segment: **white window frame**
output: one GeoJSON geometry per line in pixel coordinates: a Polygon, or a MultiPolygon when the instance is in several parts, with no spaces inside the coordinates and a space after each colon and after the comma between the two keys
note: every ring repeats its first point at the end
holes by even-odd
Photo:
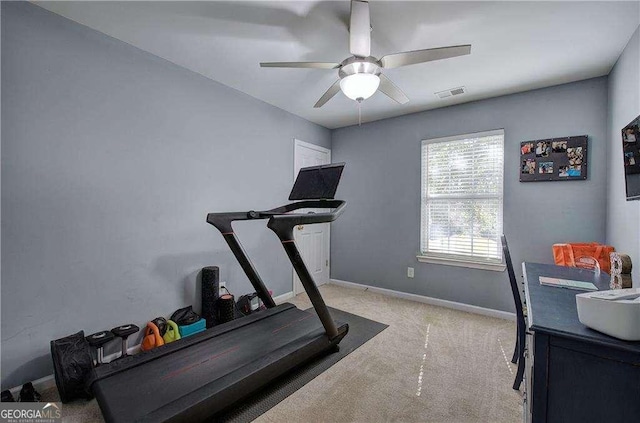
{"type": "MultiPolygon", "coordinates": [[[[423,208],[426,207],[424,194],[426,189],[426,170],[429,163],[422,163],[423,158],[423,154],[420,155],[421,165],[421,191],[420,196],[421,200],[420,205],[421,209],[420,240],[419,253],[416,259],[421,262],[464,267],[471,268],[496,271],[504,271],[506,267],[503,255],[500,255],[500,260],[495,260],[476,258],[444,253],[426,253],[422,251],[424,227],[429,222],[424,222],[423,215],[424,217],[423,208]]],[[[456,141],[472,138],[477,138],[489,136],[501,135],[503,140],[503,150],[502,189],[499,195],[486,196],[482,197],[460,197],[460,199],[487,198],[499,198],[501,203],[499,214],[503,226],[504,224],[504,151],[504,128],[495,130],[473,133],[423,140],[421,146],[421,151],[426,145],[436,143],[456,141]]]]}

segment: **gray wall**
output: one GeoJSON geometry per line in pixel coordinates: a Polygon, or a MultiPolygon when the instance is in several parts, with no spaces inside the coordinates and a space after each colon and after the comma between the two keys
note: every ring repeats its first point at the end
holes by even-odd
{"type": "Polygon", "coordinates": [[[607,135],[609,144],[607,206],[607,243],[615,246],[617,250],[629,254],[634,264],[633,274],[634,286],[639,286],[640,272],[640,212],[639,201],[626,202],[621,133],[622,128],[640,114],[640,26],[635,32],[610,74],[608,80],[609,95],[608,100],[608,131],[607,135]]]}
{"type": "MultiPolygon", "coordinates": [[[[0,6],[0,99],[1,97],[1,91],[2,71],[1,73],[2,65],[2,56],[1,52],[2,50],[1,45],[2,23],[1,25],[2,19],[2,9],[0,6]]],[[[2,118],[1,120],[2,113],[1,100],[0,102],[0,163],[1,161],[1,154],[2,124],[1,126],[2,118]]],[[[0,223],[1,221],[1,175],[1,170],[0,173],[0,223]]],[[[1,285],[2,287],[1,276],[2,272],[1,260],[0,261],[0,296],[1,294],[1,285]]],[[[0,258],[1,256],[1,243],[2,245],[1,238],[1,224],[0,227],[0,258]]],[[[0,341],[2,336],[1,323],[0,325],[0,341]]],[[[2,373],[2,367],[0,362],[0,376],[2,373]]],[[[1,315],[1,300],[0,302],[0,317],[1,315]]]]}
{"type": "MultiPolygon", "coordinates": [[[[218,232],[205,222],[206,212],[215,211],[270,208],[286,200],[292,183],[293,137],[330,147],[330,131],[28,3],[2,2],[2,201],[2,389],[53,373],[48,350],[50,340],[84,329],[88,334],[130,321],[140,325],[159,315],[167,315],[178,308],[196,302],[196,275],[202,266],[218,265],[231,290],[238,295],[249,291],[249,285],[218,232]]],[[[276,295],[291,291],[292,269],[276,237],[261,221],[238,227],[238,233],[268,285],[276,295]]]]}
{"type": "Polygon", "coordinates": [[[332,134],[332,159],[347,162],[338,195],[350,203],[342,218],[334,223],[331,240],[332,278],[502,310],[514,310],[506,273],[416,262],[416,255],[419,249],[420,217],[420,174],[421,140],[446,136],[505,128],[504,231],[508,238],[517,274],[521,274],[520,265],[522,260],[553,263],[551,245],[558,242],[605,241],[606,156],[607,140],[606,135],[607,78],[595,79],[429,111],[336,130],[332,134]],[[589,134],[589,178],[585,181],[519,183],[519,143],[524,140],[589,134]],[[407,266],[415,267],[415,279],[407,279],[407,266]]]}

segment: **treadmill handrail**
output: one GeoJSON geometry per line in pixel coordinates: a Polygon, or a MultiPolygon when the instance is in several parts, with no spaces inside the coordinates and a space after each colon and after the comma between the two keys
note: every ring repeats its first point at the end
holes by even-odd
{"type": "Polygon", "coordinates": [[[343,212],[346,206],[346,202],[341,200],[321,200],[317,201],[313,200],[287,204],[282,209],[286,210],[284,213],[277,209],[279,212],[272,215],[268,224],[268,227],[272,228],[280,226],[286,226],[293,227],[298,225],[331,222],[337,219],[343,212]],[[329,208],[333,210],[329,212],[312,213],[290,213],[291,211],[306,208],[329,208]]]}
{"type": "Polygon", "coordinates": [[[338,330],[310,273],[303,260],[294,240],[293,228],[299,225],[332,222],[340,216],[346,206],[346,202],[341,200],[306,200],[288,204],[270,210],[258,212],[254,211],[242,212],[209,213],[206,221],[216,227],[221,233],[253,286],[267,308],[275,308],[275,303],[232,229],[232,222],[237,221],[257,219],[269,219],[267,226],[278,236],[314,308],[324,327],[329,340],[339,336],[338,330]],[[293,211],[308,208],[316,208],[333,209],[329,212],[313,213],[289,213],[293,211]]]}
{"type": "Polygon", "coordinates": [[[331,222],[337,219],[342,214],[347,202],[340,200],[306,200],[287,204],[267,211],[225,212],[209,213],[207,216],[207,222],[211,224],[224,234],[233,232],[231,224],[235,221],[262,219],[272,219],[276,222],[282,222],[282,224],[294,226],[302,224],[307,224],[331,222]],[[334,209],[330,212],[310,213],[289,213],[293,211],[307,208],[311,208],[334,209]]]}
{"type": "Polygon", "coordinates": [[[299,225],[330,222],[336,220],[342,213],[346,205],[346,201],[336,200],[312,200],[288,204],[284,208],[288,211],[305,208],[332,208],[332,212],[303,214],[299,213],[277,214],[271,216],[267,225],[279,238],[314,308],[324,327],[328,337],[332,339],[338,336],[337,328],[311,274],[306,266],[294,239],[293,228],[299,225]]]}

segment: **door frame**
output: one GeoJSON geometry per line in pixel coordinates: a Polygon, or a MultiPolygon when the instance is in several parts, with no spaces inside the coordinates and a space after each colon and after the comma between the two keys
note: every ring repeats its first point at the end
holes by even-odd
{"type": "MultiPolygon", "coordinates": [[[[292,167],[293,179],[294,183],[297,176],[295,167],[296,151],[298,147],[302,147],[311,149],[328,154],[329,163],[331,163],[331,149],[326,148],[315,144],[310,143],[294,138],[293,159],[292,167]]],[[[330,273],[331,265],[330,252],[331,248],[330,237],[330,223],[327,226],[327,238],[328,248],[327,255],[329,263],[327,270],[329,278],[330,280],[330,273]]],[[[292,269],[292,277],[291,282],[292,290],[291,290],[294,296],[302,292],[296,292],[296,286],[295,282],[296,274],[295,269],[292,269]]],[[[304,292],[304,289],[301,291],[304,292]]]]}
{"type": "Polygon", "coordinates": [[[293,176],[293,181],[295,181],[297,174],[295,168],[295,159],[296,147],[303,147],[316,150],[328,154],[330,164],[331,162],[331,149],[326,148],[321,146],[296,139],[294,137],[294,161],[292,170],[293,176]]]}

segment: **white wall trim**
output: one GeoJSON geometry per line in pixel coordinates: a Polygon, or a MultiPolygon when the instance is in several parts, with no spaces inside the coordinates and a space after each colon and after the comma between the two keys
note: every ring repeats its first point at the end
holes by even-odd
{"type": "Polygon", "coordinates": [[[280,304],[294,297],[295,296],[293,291],[289,291],[289,292],[282,294],[273,298],[276,304],[280,304]]]}
{"type": "MultiPolygon", "coordinates": [[[[38,393],[42,393],[43,391],[56,387],[55,382],[54,375],[53,374],[43,377],[32,382],[34,388],[38,393]]],[[[17,386],[19,387],[10,388],[10,391],[16,401],[18,401],[19,393],[23,386],[17,386]]]]}
{"type": "MultiPolygon", "coordinates": [[[[32,381],[33,386],[37,392],[41,393],[46,390],[56,387],[55,382],[55,378],[53,374],[50,374],[39,379],[32,381]]],[[[120,351],[104,356],[103,361],[107,363],[112,361],[120,356],[120,351]]],[[[140,343],[131,347],[128,347],[127,351],[129,355],[134,355],[140,353],[140,343]]],[[[22,386],[14,387],[9,389],[17,402],[18,398],[22,386]]]]}
{"type": "MultiPolygon", "coordinates": [[[[55,387],[55,379],[53,374],[51,374],[36,380],[32,382],[35,389],[41,393],[44,391],[55,387]]],[[[294,297],[294,293],[291,291],[272,298],[276,303],[280,304],[294,297]]],[[[104,362],[109,362],[120,356],[120,351],[104,356],[104,362]]],[[[140,344],[128,348],[128,354],[133,355],[139,353],[140,349],[140,344]]],[[[17,386],[19,387],[10,388],[11,393],[17,401],[19,393],[22,387],[23,386],[17,386]]]]}
{"type": "Polygon", "coordinates": [[[415,256],[419,262],[454,266],[470,268],[493,271],[502,272],[506,269],[506,265],[503,263],[485,263],[469,261],[459,260],[450,258],[420,255],[415,256]]]}
{"type": "Polygon", "coordinates": [[[423,303],[462,311],[477,314],[503,319],[512,321],[516,321],[516,315],[513,313],[492,309],[451,301],[393,290],[372,286],[334,279],[330,279],[330,283],[335,285],[353,289],[365,290],[389,296],[423,303]]]}
{"type": "Polygon", "coordinates": [[[450,136],[428,139],[421,140],[423,144],[427,144],[443,142],[456,141],[462,139],[478,138],[499,135],[504,136],[504,129],[498,129],[480,132],[472,133],[461,134],[450,136]]]}
{"type": "MultiPolygon", "coordinates": [[[[325,153],[329,154],[329,158],[331,154],[331,150],[321,146],[303,141],[298,139],[294,138],[294,149],[296,145],[297,145],[316,150],[325,153]]],[[[294,179],[295,181],[295,177],[298,175],[294,175],[294,179]]],[[[294,171],[295,173],[295,168],[294,171]]]]}
{"type": "MultiPolygon", "coordinates": [[[[352,289],[365,290],[389,296],[458,310],[508,320],[515,321],[516,317],[514,313],[507,312],[445,300],[408,293],[350,282],[335,279],[331,279],[328,283],[352,289]]],[[[55,387],[55,382],[54,375],[52,374],[32,382],[36,391],[42,392],[51,388],[55,387]]],[[[276,303],[280,304],[294,297],[293,290],[272,298],[276,303]]],[[[103,357],[105,362],[109,362],[118,357],[120,353],[116,352],[103,357]]],[[[136,345],[128,348],[128,354],[133,355],[139,353],[140,345],[136,345]]],[[[17,399],[22,386],[18,386],[10,389],[11,393],[17,399]]]]}

